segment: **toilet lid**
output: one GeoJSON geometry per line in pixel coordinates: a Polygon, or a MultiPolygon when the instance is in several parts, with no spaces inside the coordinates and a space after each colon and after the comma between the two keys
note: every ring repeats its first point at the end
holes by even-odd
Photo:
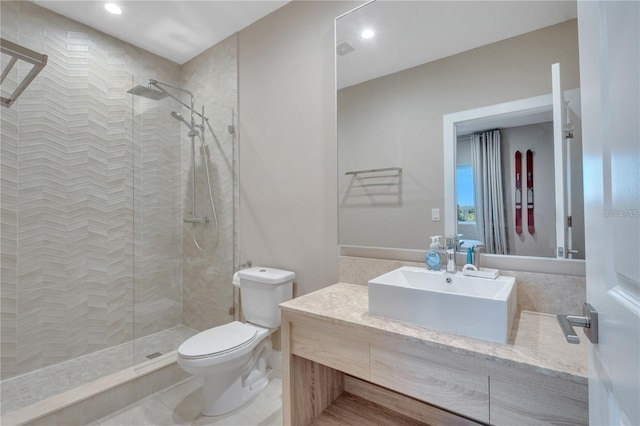
{"type": "Polygon", "coordinates": [[[229,351],[250,342],[255,338],[257,331],[254,327],[237,321],[236,321],[201,332],[193,336],[180,345],[178,349],[180,356],[187,358],[197,358],[229,351]]]}

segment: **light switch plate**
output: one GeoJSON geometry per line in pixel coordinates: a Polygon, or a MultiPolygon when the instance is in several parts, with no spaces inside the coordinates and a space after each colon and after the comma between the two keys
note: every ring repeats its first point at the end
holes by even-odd
{"type": "Polygon", "coordinates": [[[440,221],[440,209],[438,208],[433,208],[432,211],[432,221],[440,221]]]}

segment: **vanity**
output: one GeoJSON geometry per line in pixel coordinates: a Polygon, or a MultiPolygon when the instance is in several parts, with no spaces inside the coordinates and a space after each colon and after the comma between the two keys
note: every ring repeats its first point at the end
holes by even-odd
{"type": "Polygon", "coordinates": [[[554,315],[525,311],[517,312],[507,344],[463,337],[373,315],[368,312],[368,291],[365,285],[338,283],[281,304],[282,317],[283,389],[283,417],[285,425],[340,424],[346,416],[350,422],[386,424],[447,424],[462,425],[485,424],[505,425],[546,424],[588,424],[587,359],[587,344],[583,338],[578,345],[567,344],[554,315]]]}

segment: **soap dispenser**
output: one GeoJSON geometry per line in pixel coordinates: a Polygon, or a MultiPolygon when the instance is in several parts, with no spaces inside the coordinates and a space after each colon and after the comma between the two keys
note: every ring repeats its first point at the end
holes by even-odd
{"type": "Polygon", "coordinates": [[[441,260],[440,256],[438,252],[442,247],[439,241],[442,236],[432,236],[431,240],[430,248],[426,255],[426,263],[429,270],[435,271],[439,271],[441,268],[441,260]]]}

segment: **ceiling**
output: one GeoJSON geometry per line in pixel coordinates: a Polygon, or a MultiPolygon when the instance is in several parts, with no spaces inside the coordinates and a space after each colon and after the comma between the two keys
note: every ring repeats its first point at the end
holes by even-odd
{"type": "Polygon", "coordinates": [[[338,88],[342,88],[492,43],[572,19],[577,17],[577,8],[575,0],[564,0],[548,1],[540,0],[524,1],[375,1],[337,19],[336,36],[338,50],[343,42],[348,42],[355,50],[337,57],[337,78],[338,88]],[[360,35],[365,27],[374,30],[376,36],[364,40],[360,35]]]}
{"type": "MultiPolygon", "coordinates": [[[[562,22],[577,17],[576,0],[468,1],[393,1],[377,0],[337,19],[336,37],[337,45],[347,41],[356,50],[337,58],[337,71],[338,87],[342,88],[491,43],[562,22]],[[373,38],[365,40],[359,36],[364,27],[371,27],[377,33],[373,38]]],[[[197,1],[111,0],[122,8],[122,15],[107,14],[102,0],[31,0],[36,4],[180,64],[185,63],[205,50],[286,4],[289,0],[201,0],[197,1]]]]}
{"type": "Polygon", "coordinates": [[[33,0],[36,4],[175,62],[182,64],[214,45],[284,5],[290,1],[259,0],[255,1],[236,0],[218,1],[167,1],[113,0],[122,10],[122,14],[114,15],[107,12],[104,8],[106,1],[81,1],[33,0]]]}

